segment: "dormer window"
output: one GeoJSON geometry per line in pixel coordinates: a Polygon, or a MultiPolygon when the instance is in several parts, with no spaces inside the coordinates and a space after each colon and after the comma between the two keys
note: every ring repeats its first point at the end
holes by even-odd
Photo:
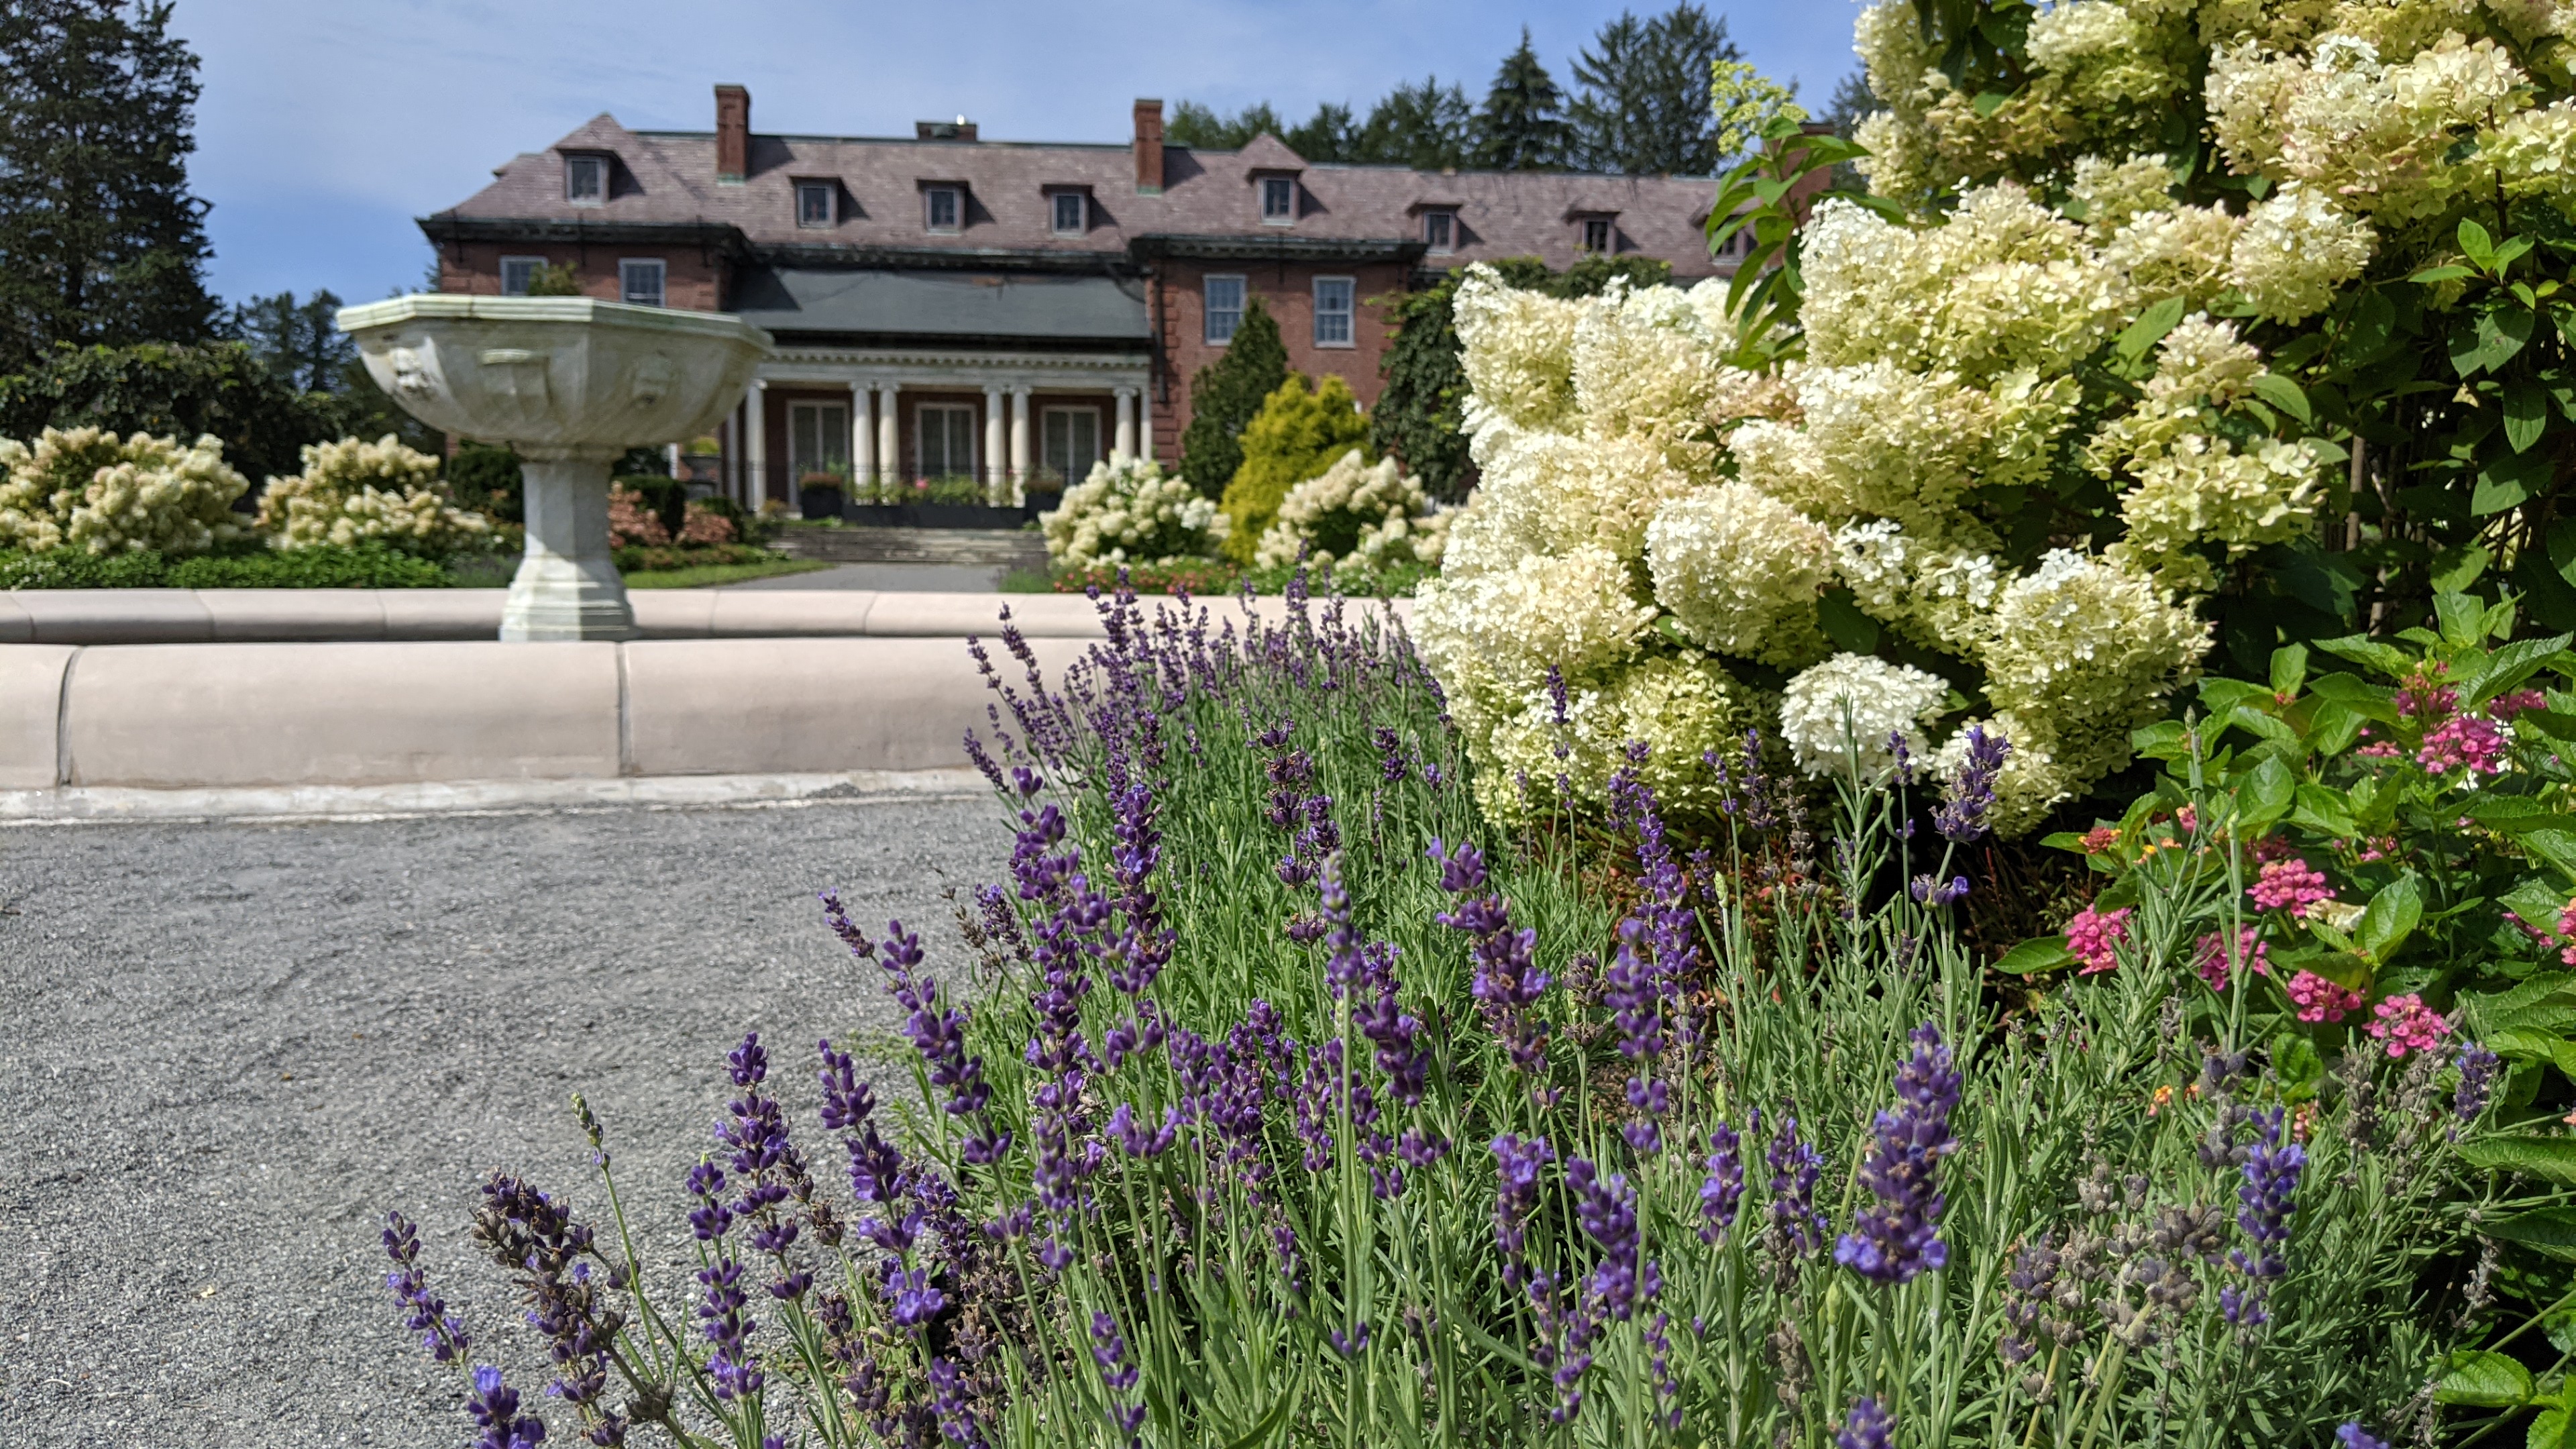
{"type": "Polygon", "coordinates": [[[1265,224],[1284,225],[1295,221],[1296,195],[1296,180],[1291,176],[1267,176],[1259,179],[1261,218],[1265,224]]]}
{"type": "Polygon", "coordinates": [[[955,233],[962,230],[962,191],[959,187],[942,185],[925,187],[923,191],[925,226],[930,232],[955,233]]]}
{"type": "Polygon", "coordinates": [[[1614,218],[1606,215],[1585,216],[1579,219],[1579,246],[1583,252],[1606,254],[1613,250],[1614,230],[1614,218]]]}
{"type": "Polygon", "coordinates": [[[1447,210],[1427,210],[1422,215],[1422,234],[1428,252],[1447,255],[1455,250],[1457,226],[1455,213],[1447,210]]]}
{"type": "Polygon", "coordinates": [[[602,206],[607,199],[609,178],[609,158],[597,155],[569,155],[564,158],[566,194],[569,203],[578,206],[602,206]]]}
{"type": "Polygon", "coordinates": [[[795,183],[796,223],[801,228],[829,228],[837,222],[837,185],[830,180],[801,180],[795,183]]]}
{"type": "Polygon", "coordinates": [[[1052,231],[1058,235],[1080,235],[1088,229],[1088,198],[1082,191],[1054,191],[1050,196],[1051,222],[1052,231]]]}

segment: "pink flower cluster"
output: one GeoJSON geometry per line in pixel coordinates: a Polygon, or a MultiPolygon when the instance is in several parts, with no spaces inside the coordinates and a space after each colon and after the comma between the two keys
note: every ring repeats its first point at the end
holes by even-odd
{"type": "Polygon", "coordinates": [[[2401,717],[2442,718],[2457,707],[2457,691],[2437,683],[2441,676],[2447,674],[2447,664],[2432,662],[2418,668],[2396,692],[2395,702],[2401,717]]]}
{"type": "Polygon", "coordinates": [[[2484,706],[2486,714],[2500,722],[2509,722],[2522,712],[2546,709],[2547,705],[2546,697],[2539,689],[2524,689],[2499,696],[2484,706]]]}
{"type": "Polygon", "coordinates": [[[2242,963],[2255,974],[2268,975],[2267,945],[2261,940],[2257,927],[2240,927],[2236,949],[2231,953],[2225,949],[2223,936],[2216,932],[2201,935],[2196,945],[2194,961],[2196,973],[2215,991],[2226,991],[2232,978],[2232,963],[2242,963]]]}
{"type": "Polygon", "coordinates": [[[2248,894],[2258,908],[2269,910],[2284,910],[2297,913],[2318,902],[2333,899],[2335,895],[2322,872],[2310,867],[2303,859],[2292,858],[2264,863],[2248,894]]]}
{"type": "Polygon", "coordinates": [[[2363,1006],[2363,997],[2326,978],[2301,970],[2293,976],[2284,990],[2297,1009],[2297,1019],[2304,1022],[2340,1023],[2348,1014],[2363,1006]]]}
{"type": "Polygon", "coordinates": [[[2068,949],[2084,962],[2080,975],[2111,971],[2118,965],[2115,947],[2129,936],[2128,924],[2134,909],[2125,907],[2101,914],[2088,907],[2069,920],[2066,929],[2068,949]]]}
{"type": "Polygon", "coordinates": [[[2491,720],[2471,715],[2452,716],[2425,736],[2416,756],[2419,764],[2438,775],[2457,770],[2465,770],[2472,776],[2479,774],[2501,774],[2508,741],[2502,727],[2491,720]]]}
{"type": "Polygon", "coordinates": [[[2576,967],[2576,900],[2572,900],[2562,909],[2557,922],[2558,935],[2568,943],[2561,953],[2562,963],[2576,967]]]}
{"type": "Polygon", "coordinates": [[[2387,1056],[2402,1060],[2410,1051],[2421,1052],[2436,1050],[2452,1028],[2444,1017],[2426,1007],[2417,994],[2409,993],[2384,999],[2374,1009],[2375,1020],[2366,1029],[2371,1037],[2385,1042],[2387,1056]]]}

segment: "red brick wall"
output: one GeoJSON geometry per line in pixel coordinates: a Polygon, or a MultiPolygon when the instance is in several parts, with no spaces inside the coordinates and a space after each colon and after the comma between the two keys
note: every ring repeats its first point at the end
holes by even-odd
{"type": "Polygon", "coordinates": [[[665,304],[676,309],[719,311],[725,279],[723,264],[692,248],[586,246],[473,242],[441,247],[439,259],[439,290],[474,295],[500,295],[500,259],[504,256],[544,256],[549,265],[573,265],[582,294],[611,302],[620,299],[619,262],[624,259],[660,257],[665,263],[665,304]]]}
{"type": "Polygon", "coordinates": [[[1371,299],[1402,291],[1409,268],[1399,263],[1352,265],[1265,261],[1245,263],[1170,261],[1158,268],[1156,280],[1168,395],[1153,404],[1153,454],[1168,466],[1179,460],[1181,436],[1190,422],[1189,382],[1226,349],[1205,342],[1203,279],[1209,275],[1243,275],[1248,297],[1258,297],[1279,326],[1291,369],[1311,377],[1339,375],[1364,407],[1373,405],[1382,387],[1379,365],[1391,333],[1383,305],[1372,305],[1371,299]],[[1314,342],[1313,281],[1323,275],[1355,278],[1356,309],[1352,347],[1317,347],[1314,342]]]}

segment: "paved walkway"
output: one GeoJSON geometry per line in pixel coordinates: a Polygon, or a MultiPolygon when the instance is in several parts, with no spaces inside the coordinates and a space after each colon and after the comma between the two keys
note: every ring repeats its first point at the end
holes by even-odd
{"type": "Polygon", "coordinates": [[[815,1135],[812,1041],[859,1032],[883,1043],[897,1017],[822,924],[811,892],[837,883],[871,931],[893,914],[922,930],[939,978],[964,984],[965,962],[939,888],[998,876],[1010,839],[988,800],[911,799],[760,809],[542,813],[329,823],[0,828],[0,1161],[10,1165],[0,1196],[0,1445],[451,1446],[471,1438],[456,1378],[417,1351],[381,1283],[380,1216],[392,1206],[421,1221],[432,1280],[538,1408],[552,1414],[535,1345],[496,1270],[472,1255],[463,1227],[485,1169],[521,1171],[594,1213],[601,1201],[564,1101],[583,1089],[608,1125],[623,1193],[671,1264],[687,1240],[678,1185],[724,1102],[722,1056],[745,1028],[761,1029],[797,1130],[815,1135]]]}
{"type": "Polygon", "coordinates": [[[998,589],[1007,567],[950,564],[885,562],[842,565],[812,572],[757,579],[718,587],[749,590],[867,590],[897,592],[956,592],[989,593],[998,589]]]}

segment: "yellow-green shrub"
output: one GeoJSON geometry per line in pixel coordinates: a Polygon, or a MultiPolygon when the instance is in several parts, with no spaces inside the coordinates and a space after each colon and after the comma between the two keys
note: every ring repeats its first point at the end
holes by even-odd
{"type": "Polygon", "coordinates": [[[1252,563],[1259,543],[1292,487],[1324,473],[1345,451],[1367,448],[1367,423],[1346,383],[1329,374],[1312,388],[1302,375],[1293,375],[1267,397],[1261,410],[1241,433],[1243,461],[1225,490],[1219,507],[1231,523],[1223,545],[1227,556],[1241,563],[1252,563]]]}

